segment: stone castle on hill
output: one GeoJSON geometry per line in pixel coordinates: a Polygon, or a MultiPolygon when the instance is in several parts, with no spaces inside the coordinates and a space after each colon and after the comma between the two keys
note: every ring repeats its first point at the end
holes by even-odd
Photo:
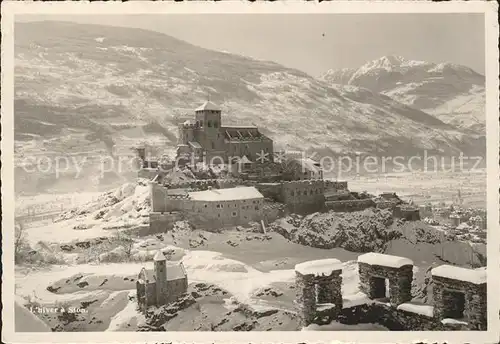
{"type": "Polygon", "coordinates": [[[137,150],[143,167],[138,176],[151,179],[151,199],[150,228],[151,232],[163,232],[171,228],[176,221],[186,220],[198,228],[221,228],[247,224],[251,222],[260,222],[263,226],[288,213],[308,214],[327,210],[344,211],[355,211],[373,207],[393,209],[395,216],[412,220],[419,219],[418,210],[406,207],[400,199],[389,194],[377,200],[349,191],[346,182],[325,180],[320,163],[304,156],[299,157],[293,156],[278,157],[274,149],[273,140],[262,134],[256,126],[223,126],[221,118],[221,111],[213,102],[207,101],[195,110],[195,118],[179,125],[179,135],[175,163],[163,166],[159,161],[147,161],[144,147],[137,150]],[[203,163],[211,169],[214,165],[228,165],[228,177],[224,179],[203,179],[176,183],[168,181],[168,173],[175,167],[187,167],[193,171],[199,163],[203,163]]]}
{"type": "Polygon", "coordinates": [[[236,157],[243,158],[250,163],[256,161],[263,152],[271,160],[273,156],[273,141],[268,137],[262,134],[256,126],[223,126],[221,116],[221,109],[211,102],[207,101],[195,110],[195,119],[187,121],[179,125],[179,141],[177,147],[177,156],[190,160],[193,156],[195,161],[214,161],[215,163],[228,162],[230,157],[236,157]]]}

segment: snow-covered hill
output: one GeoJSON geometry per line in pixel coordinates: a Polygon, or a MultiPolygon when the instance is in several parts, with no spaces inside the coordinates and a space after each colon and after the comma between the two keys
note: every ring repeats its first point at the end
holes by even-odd
{"type": "Polygon", "coordinates": [[[445,122],[463,128],[473,129],[477,131],[485,130],[485,77],[467,67],[451,63],[433,63],[422,61],[408,60],[399,56],[385,56],[376,60],[370,61],[357,69],[329,70],[319,78],[331,84],[352,85],[362,87],[384,94],[400,102],[433,115],[445,122]]]}
{"type": "MultiPolygon", "coordinates": [[[[210,95],[212,101],[220,105],[223,111],[223,121],[227,124],[257,124],[263,132],[273,138],[279,148],[294,150],[311,149],[322,155],[363,153],[390,156],[407,156],[419,154],[426,148],[429,154],[450,155],[463,154],[484,155],[485,149],[484,135],[462,130],[442,122],[426,113],[366,88],[335,86],[279,64],[201,48],[166,35],[145,30],[59,22],[16,23],[15,56],[15,151],[17,165],[24,163],[23,158],[35,155],[56,156],[72,154],[77,160],[86,159],[76,184],[74,175],[54,177],[52,172],[37,176],[27,175],[23,169],[16,170],[16,190],[49,189],[57,184],[66,189],[79,185],[96,185],[92,178],[99,174],[99,156],[113,154],[119,147],[147,141],[171,153],[177,142],[177,125],[194,115],[193,110],[210,95]]],[[[98,183],[110,185],[111,180],[123,179],[123,173],[113,172],[101,178],[98,183]]]]}

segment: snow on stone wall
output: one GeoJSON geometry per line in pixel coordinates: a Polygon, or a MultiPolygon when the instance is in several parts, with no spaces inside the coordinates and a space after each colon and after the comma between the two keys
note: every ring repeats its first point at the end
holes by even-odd
{"type": "Polygon", "coordinates": [[[448,265],[442,265],[431,270],[432,276],[436,276],[451,279],[458,280],[475,284],[482,284],[487,282],[487,277],[485,269],[470,269],[448,265]]]}
{"type": "Polygon", "coordinates": [[[295,265],[295,270],[303,275],[313,274],[317,276],[324,275],[330,275],[334,271],[342,269],[342,264],[339,260],[335,259],[325,259],[321,260],[308,261],[300,264],[295,265]]]}
{"type": "Polygon", "coordinates": [[[364,254],[358,257],[358,263],[363,263],[371,265],[376,265],[390,267],[395,268],[399,268],[406,265],[413,265],[413,261],[407,258],[402,257],[371,252],[371,253],[364,254]]]}

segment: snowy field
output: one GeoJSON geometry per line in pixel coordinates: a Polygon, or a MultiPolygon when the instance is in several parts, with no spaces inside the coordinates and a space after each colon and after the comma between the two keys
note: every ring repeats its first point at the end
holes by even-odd
{"type": "Polygon", "coordinates": [[[44,194],[25,196],[16,196],[16,216],[20,216],[25,215],[29,212],[39,213],[57,211],[63,211],[97,199],[101,192],[80,192],[78,193],[48,194],[44,194]]]}
{"type": "Polygon", "coordinates": [[[364,191],[374,194],[379,194],[385,192],[395,192],[406,200],[412,199],[415,203],[420,204],[432,203],[436,204],[442,202],[449,204],[456,199],[459,189],[465,206],[481,208],[486,209],[486,170],[482,169],[475,172],[449,173],[442,172],[438,173],[431,172],[425,173],[397,173],[375,176],[346,177],[350,190],[359,192],[364,191]]]}
{"type": "MultiPolygon", "coordinates": [[[[226,290],[229,294],[217,308],[208,300],[204,306],[213,315],[230,311],[233,303],[244,304],[259,312],[271,309],[294,314],[294,269],[295,264],[318,259],[338,259],[343,268],[343,294],[345,307],[367,302],[366,296],[359,292],[356,260],[360,253],[346,251],[342,248],[322,249],[292,243],[277,233],[262,234],[253,232],[252,228],[228,230],[222,233],[213,233],[181,227],[163,235],[134,236],[130,259],[115,263],[105,263],[111,254],[123,254],[123,247],[96,244],[90,241],[112,238],[122,230],[135,230],[148,227],[149,202],[147,184],[141,181],[127,184],[106,193],[43,195],[20,198],[16,208],[22,209],[31,206],[47,207],[64,202],[72,204],[72,208],[64,212],[59,220],[33,223],[26,227],[26,238],[37,252],[58,258],[49,265],[16,266],[16,297],[25,304],[34,304],[50,307],[61,304],[80,307],[86,305],[90,322],[84,327],[62,327],[66,331],[135,331],[145,323],[144,316],[136,311],[135,280],[142,267],[152,268],[151,258],[159,249],[171,251],[170,260],[182,261],[187,271],[190,288],[199,283],[206,283],[226,290]],[[95,247],[98,260],[84,260],[95,247]]],[[[371,193],[396,192],[419,203],[419,199],[435,201],[453,199],[455,189],[461,188],[462,196],[467,200],[467,193],[480,189],[485,173],[472,176],[399,176],[378,179],[365,177],[348,181],[351,191],[367,191],[371,193]]],[[[424,282],[428,267],[443,263],[435,259],[436,246],[429,243],[414,243],[406,239],[391,241],[385,253],[409,258],[415,262],[415,277],[418,285],[424,282]]],[[[348,327],[335,323],[324,327],[311,327],[303,330],[385,330],[375,323],[348,327]]],[[[180,321],[194,321],[192,308],[170,324],[169,330],[188,329],[180,321]]],[[[468,258],[443,255],[448,251],[458,253],[456,243],[450,243],[450,249],[442,248],[441,256],[455,260],[457,265],[465,264],[468,258]]],[[[51,319],[50,326],[61,326],[59,320],[51,319]]]]}
{"type": "MultiPolygon", "coordinates": [[[[16,295],[18,300],[28,300],[44,307],[53,307],[57,305],[65,305],[70,308],[87,303],[91,305],[85,315],[89,319],[93,318],[102,320],[100,329],[109,331],[124,330],[135,330],[139,325],[144,324],[144,317],[136,310],[135,293],[135,279],[142,266],[152,268],[152,262],[138,263],[102,264],[97,265],[87,264],[68,266],[54,266],[36,271],[19,269],[16,274],[16,295]]],[[[230,259],[219,253],[210,251],[192,251],[175,248],[180,254],[180,259],[186,268],[190,284],[200,283],[209,283],[228,291],[232,296],[228,303],[243,303],[258,311],[277,309],[295,313],[293,302],[295,297],[294,284],[295,272],[291,269],[260,271],[238,260],[230,259]],[[274,291],[276,295],[267,297],[261,295],[265,289],[274,291]]],[[[357,265],[355,261],[343,262],[343,286],[344,304],[348,306],[368,302],[366,296],[359,292],[358,285],[357,265]]],[[[370,326],[366,324],[351,330],[360,330],[381,329],[378,325],[370,326]]],[[[336,329],[349,328],[349,326],[338,324],[336,329]]]]}

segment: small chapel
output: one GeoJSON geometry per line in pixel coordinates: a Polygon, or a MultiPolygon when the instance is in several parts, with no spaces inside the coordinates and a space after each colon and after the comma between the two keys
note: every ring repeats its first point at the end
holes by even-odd
{"type": "Polygon", "coordinates": [[[158,251],[153,258],[154,269],[142,268],[138,276],[136,284],[138,305],[140,310],[145,310],[150,306],[159,306],[166,305],[175,301],[181,296],[187,292],[188,283],[186,271],[182,263],[172,264],[167,262],[166,258],[162,251],[158,251]]]}

